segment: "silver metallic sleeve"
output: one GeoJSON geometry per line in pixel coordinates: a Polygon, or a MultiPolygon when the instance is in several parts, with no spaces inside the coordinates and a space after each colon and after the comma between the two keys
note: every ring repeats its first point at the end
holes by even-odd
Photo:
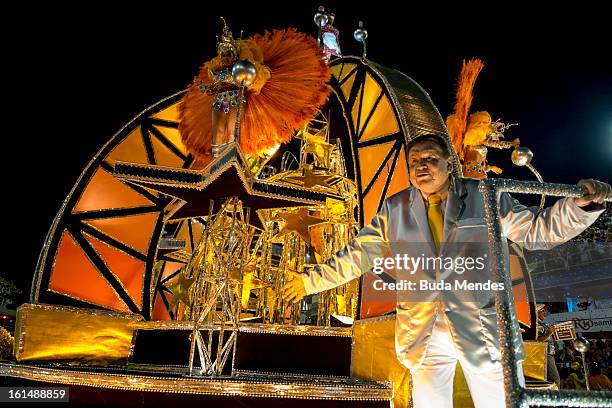
{"type": "Polygon", "coordinates": [[[380,212],[374,216],[370,224],[363,228],[353,240],[324,263],[317,266],[309,272],[302,275],[307,294],[313,294],[339,286],[360,276],[371,269],[374,257],[383,257],[388,250],[387,236],[388,205],[385,201],[380,212]]]}
{"type": "Polygon", "coordinates": [[[585,230],[605,211],[605,207],[600,210],[592,211],[586,211],[575,204],[575,199],[570,197],[561,199],[551,206],[540,211],[538,207],[527,207],[521,204],[507,193],[502,193],[500,199],[500,219],[502,227],[502,233],[510,240],[530,250],[541,250],[548,249],[570,240],[585,230]]]}

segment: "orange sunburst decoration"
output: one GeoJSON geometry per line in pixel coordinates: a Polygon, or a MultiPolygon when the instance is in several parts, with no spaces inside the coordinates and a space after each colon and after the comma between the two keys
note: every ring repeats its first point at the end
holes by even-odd
{"type": "MultiPolygon", "coordinates": [[[[252,84],[245,89],[244,103],[241,108],[239,144],[245,154],[257,155],[291,139],[295,131],[303,127],[312,119],[327,100],[331,89],[328,84],[332,72],[323,60],[323,54],[315,39],[292,28],[276,30],[244,40],[234,40],[225,26],[223,38],[227,49],[232,47],[236,50],[233,61],[246,59],[256,67],[257,74],[252,84]]],[[[230,100],[231,105],[217,96],[223,92],[234,91],[236,95],[238,86],[228,78],[231,66],[226,59],[224,66],[221,54],[202,65],[199,75],[189,87],[180,106],[179,128],[183,142],[188,150],[200,161],[209,161],[217,141],[212,142],[216,131],[214,115],[222,108],[231,118],[231,111],[238,101],[230,100]],[[224,67],[226,74],[221,73],[224,67]]],[[[233,125],[225,123],[228,130],[233,125]]],[[[223,144],[229,140],[220,140],[223,144]]]]}

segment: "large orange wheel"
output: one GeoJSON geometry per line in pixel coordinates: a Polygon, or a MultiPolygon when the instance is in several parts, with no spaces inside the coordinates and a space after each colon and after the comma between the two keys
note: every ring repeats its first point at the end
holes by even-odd
{"type": "Polygon", "coordinates": [[[141,314],[146,318],[150,318],[155,284],[151,279],[159,238],[163,227],[162,216],[169,199],[154,192],[118,181],[112,174],[114,164],[117,160],[161,165],[173,167],[188,167],[191,160],[181,142],[177,127],[177,105],[182,95],[182,91],[159,102],[137,116],[107,142],[88,164],[69,194],[55,218],[47,237],[36,268],[31,295],[31,302],[109,309],[141,314]]]}

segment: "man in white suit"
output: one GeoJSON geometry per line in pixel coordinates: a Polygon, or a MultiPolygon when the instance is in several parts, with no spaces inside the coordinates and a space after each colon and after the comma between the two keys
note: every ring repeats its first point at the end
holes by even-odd
{"type": "MultiPolygon", "coordinates": [[[[406,256],[417,257],[464,258],[478,247],[465,244],[487,241],[483,199],[478,189],[479,180],[453,177],[449,149],[443,138],[432,135],[417,138],[407,148],[411,186],[386,200],[381,210],[363,230],[344,248],[325,263],[304,274],[294,274],[283,289],[283,297],[288,301],[297,301],[306,295],[320,292],[341,285],[369,271],[374,260],[388,253],[389,246],[400,246],[406,256]]],[[[451,290],[411,292],[397,296],[396,336],[396,353],[400,362],[410,369],[412,375],[414,407],[452,407],[453,380],[457,361],[461,364],[476,408],[505,406],[501,361],[493,291],[451,290]]],[[[506,193],[501,194],[499,205],[503,237],[529,249],[547,249],[575,237],[591,225],[605,209],[604,199],[612,196],[612,189],[608,184],[592,180],[581,180],[578,184],[586,187],[588,194],[580,198],[564,198],[543,211],[525,207],[506,193]]],[[[414,281],[440,282],[459,278],[456,270],[440,267],[434,271],[423,268],[412,271],[410,275],[414,281]]],[[[473,276],[477,281],[490,279],[490,269],[473,276]]]]}

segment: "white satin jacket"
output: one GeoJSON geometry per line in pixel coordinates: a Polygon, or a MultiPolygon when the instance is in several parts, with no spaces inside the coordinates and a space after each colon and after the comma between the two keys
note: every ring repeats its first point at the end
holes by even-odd
{"type": "MultiPolygon", "coordinates": [[[[385,200],[381,210],[372,220],[348,245],[327,261],[302,276],[307,294],[312,294],[338,286],[358,277],[370,270],[372,257],[384,256],[389,246],[398,245],[412,256],[469,257],[469,246],[462,243],[487,242],[483,198],[478,189],[479,179],[453,178],[446,203],[442,244],[438,254],[431,237],[425,204],[419,191],[412,186],[385,200]]],[[[472,296],[466,291],[443,290],[429,292],[429,298],[410,299],[410,294],[405,292],[397,296],[396,339],[396,354],[401,363],[412,370],[416,369],[422,364],[434,324],[438,306],[446,314],[457,351],[463,355],[470,366],[465,368],[475,372],[488,371],[500,357],[499,341],[493,292],[473,291],[472,296]]],[[[597,219],[604,210],[586,211],[577,206],[571,198],[560,199],[552,206],[541,211],[536,207],[527,208],[506,193],[501,193],[499,205],[503,239],[508,239],[527,249],[549,249],[578,235],[597,219]]],[[[449,281],[458,277],[452,270],[439,270],[434,274],[420,269],[412,278],[416,280],[449,281]]]]}

